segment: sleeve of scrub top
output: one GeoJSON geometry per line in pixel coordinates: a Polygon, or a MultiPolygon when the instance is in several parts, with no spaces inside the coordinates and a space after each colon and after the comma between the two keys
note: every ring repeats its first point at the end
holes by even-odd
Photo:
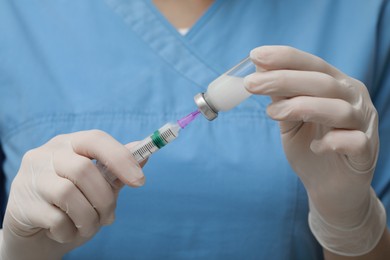
{"type": "Polygon", "coordinates": [[[377,165],[372,184],[378,196],[383,203],[387,213],[387,222],[390,227],[390,31],[389,27],[390,23],[390,1],[385,0],[383,3],[383,7],[381,17],[378,23],[377,30],[376,63],[375,61],[376,67],[374,70],[375,76],[373,84],[373,89],[370,90],[373,101],[379,115],[380,152],[377,165]]]}

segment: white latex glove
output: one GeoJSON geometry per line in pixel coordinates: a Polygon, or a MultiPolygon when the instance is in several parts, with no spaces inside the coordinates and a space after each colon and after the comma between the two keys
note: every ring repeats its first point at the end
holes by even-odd
{"type": "Polygon", "coordinates": [[[285,152],[290,164],[303,183],[309,195],[310,205],[309,224],[314,235],[324,248],[339,255],[355,256],[365,254],[373,249],[381,237],[385,229],[385,210],[370,186],[378,154],[378,117],[367,90],[363,83],[349,77],[316,56],[286,46],[264,46],[253,50],[250,56],[259,71],[245,78],[246,89],[255,94],[271,96],[273,101],[266,110],[270,117],[280,122],[281,134],[285,152]]]}
{"type": "Polygon", "coordinates": [[[120,187],[114,188],[103,177],[91,159],[95,159],[105,164],[108,170],[119,178],[123,183],[133,187],[144,185],[144,176],[140,167],[134,159],[128,149],[106,133],[96,130],[92,130],[57,136],[44,145],[26,153],[22,161],[19,171],[12,184],[10,195],[4,219],[0,256],[1,260],[16,259],[59,259],[67,252],[89,240],[99,229],[103,225],[111,224],[114,220],[114,213],[117,197],[120,187]]]}

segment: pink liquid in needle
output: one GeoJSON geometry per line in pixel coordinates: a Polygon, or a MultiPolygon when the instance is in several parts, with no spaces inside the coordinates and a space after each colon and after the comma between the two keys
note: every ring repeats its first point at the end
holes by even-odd
{"type": "Polygon", "coordinates": [[[186,116],[181,119],[180,118],[177,122],[182,129],[183,129],[191,122],[200,114],[200,111],[198,110],[195,111],[186,116]]]}

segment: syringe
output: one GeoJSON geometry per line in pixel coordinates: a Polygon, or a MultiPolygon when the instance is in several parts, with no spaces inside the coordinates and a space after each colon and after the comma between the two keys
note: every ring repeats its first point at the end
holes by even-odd
{"type": "MultiPolygon", "coordinates": [[[[151,155],[163,147],[177,138],[181,129],[183,129],[199,115],[200,111],[196,110],[183,118],[178,120],[176,123],[168,123],[163,126],[147,137],[143,140],[138,143],[137,145],[130,149],[130,151],[137,162],[140,163],[147,159],[151,155]]],[[[114,187],[118,187],[117,179],[115,175],[109,172],[105,166],[101,163],[97,161],[97,166],[102,174],[110,184],[114,187]]]]}

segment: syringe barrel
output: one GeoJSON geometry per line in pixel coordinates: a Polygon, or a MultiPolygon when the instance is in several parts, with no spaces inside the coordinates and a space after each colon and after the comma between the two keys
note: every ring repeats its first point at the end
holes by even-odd
{"type": "Polygon", "coordinates": [[[180,128],[177,124],[167,123],[162,127],[146,138],[136,145],[131,151],[134,157],[137,161],[139,163],[146,159],[152,154],[163,147],[167,144],[174,140],[178,136],[180,128]]]}
{"type": "Polygon", "coordinates": [[[133,148],[129,151],[131,151],[133,156],[136,160],[139,164],[140,163],[146,159],[152,154],[158,150],[159,150],[159,146],[158,148],[153,142],[152,138],[149,136],[143,140],[133,148]]]}
{"type": "MultiPolygon", "coordinates": [[[[179,125],[175,123],[168,123],[160,128],[130,149],[130,151],[137,162],[140,163],[145,160],[151,155],[178,137],[180,129],[181,129],[179,125]]],[[[118,187],[116,176],[110,172],[108,170],[101,162],[97,162],[97,166],[102,174],[109,183],[114,187],[118,187]]]]}

